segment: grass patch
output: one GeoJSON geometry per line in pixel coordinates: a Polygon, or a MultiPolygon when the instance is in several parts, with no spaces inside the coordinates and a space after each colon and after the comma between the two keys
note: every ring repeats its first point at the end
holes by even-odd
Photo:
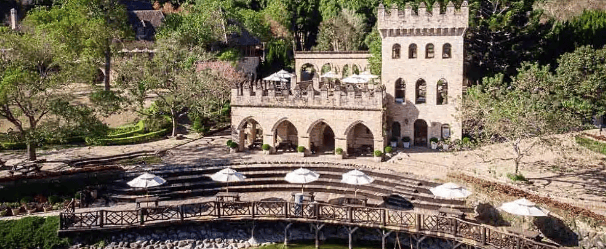
{"type": "Polygon", "coordinates": [[[509,173],[508,172],[507,177],[510,179],[515,182],[518,181],[523,182],[527,182],[528,180],[521,174],[515,174],[509,173]]]}
{"type": "Polygon", "coordinates": [[[156,156],[144,156],[146,157],[141,157],[128,159],[120,160],[117,162],[118,164],[127,165],[146,164],[150,165],[162,163],[162,159],[160,157],[156,156]]]}
{"type": "Polygon", "coordinates": [[[599,142],[591,139],[580,136],[575,136],[575,139],[576,143],[592,151],[606,155],[606,143],[599,142]]]}
{"type": "Polygon", "coordinates": [[[58,237],[57,233],[59,226],[59,216],[43,217],[34,217],[27,217],[16,220],[10,220],[0,221],[0,248],[42,248],[46,249],[67,248],[70,244],[69,239],[58,237]]]}
{"type": "Polygon", "coordinates": [[[107,146],[105,145],[120,145],[135,144],[149,142],[161,137],[165,135],[168,131],[168,129],[163,129],[158,131],[142,134],[137,135],[129,137],[109,138],[93,139],[95,138],[87,138],[87,144],[107,146]]]}

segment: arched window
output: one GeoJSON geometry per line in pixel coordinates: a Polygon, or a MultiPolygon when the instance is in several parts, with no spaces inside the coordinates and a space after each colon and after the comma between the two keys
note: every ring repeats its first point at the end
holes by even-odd
{"type": "Polygon", "coordinates": [[[450,128],[448,124],[445,124],[441,126],[441,135],[443,139],[446,139],[450,137],[450,128]]]}
{"type": "Polygon", "coordinates": [[[409,58],[414,59],[412,58],[417,58],[417,45],[413,43],[409,47],[409,58]]]}
{"type": "Polygon", "coordinates": [[[394,44],[392,48],[392,59],[398,59],[400,58],[400,54],[401,46],[398,44],[394,44]]]}
{"type": "Polygon", "coordinates": [[[442,79],[440,79],[437,83],[436,100],[436,104],[439,105],[448,104],[448,84],[446,80],[442,79]]]}
{"type": "Polygon", "coordinates": [[[416,90],[415,103],[418,104],[422,104],[426,103],[426,83],[423,79],[419,79],[416,83],[416,90]]]}
{"type": "Polygon", "coordinates": [[[443,57],[444,59],[451,58],[451,48],[452,46],[448,43],[447,43],[443,45],[443,57]]]}
{"type": "Polygon", "coordinates": [[[400,77],[395,83],[395,102],[398,103],[404,103],[405,99],[405,83],[400,77]]]}
{"type": "Polygon", "coordinates": [[[430,43],[426,45],[426,58],[434,58],[434,45],[430,43]]]}

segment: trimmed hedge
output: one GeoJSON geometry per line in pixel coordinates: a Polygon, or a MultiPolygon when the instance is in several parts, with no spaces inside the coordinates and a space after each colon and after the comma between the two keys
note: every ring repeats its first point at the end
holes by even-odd
{"type": "Polygon", "coordinates": [[[14,220],[4,220],[0,221],[0,248],[42,248],[46,249],[67,248],[70,244],[69,239],[58,237],[57,232],[59,225],[59,216],[43,217],[32,216],[14,220]]]}
{"type": "Polygon", "coordinates": [[[2,148],[2,149],[9,150],[19,150],[26,149],[27,147],[25,143],[19,142],[5,142],[0,144],[2,148]]]}
{"type": "Polygon", "coordinates": [[[101,146],[110,145],[119,145],[134,144],[148,142],[155,139],[165,135],[170,129],[163,129],[158,131],[147,133],[141,134],[134,136],[130,137],[110,138],[104,138],[100,139],[88,138],[86,140],[87,144],[92,145],[103,145],[101,146]]]}
{"type": "Polygon", "coordinates": [[[116,138],[131,137],[135,135],[141,134],[145,132],[145,125],[143,120],[142,120],[137,123],[138,124],[121,127],[114,129],[113,129],[108,133],[107,138],[116,138]]]}

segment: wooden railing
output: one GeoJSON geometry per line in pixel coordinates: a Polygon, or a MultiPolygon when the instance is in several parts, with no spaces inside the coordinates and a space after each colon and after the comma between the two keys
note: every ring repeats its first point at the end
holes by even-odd
{"type": "Polygon", "coordinates": [[[245,202],[222,202],[210,201],[206,202],[172,206],[166,206],[142,208],[135,210],[116,211],[102,210],[75,213],[71,212],[64,212],[60,214],[60,232],[72,231],[132,227],[154,224],[192,220],[200,221],[205,220],[228,219],[281,220],[290,221],[341,224],[363,227],[382,228],[414,233],[420,233],[436,237],[452,239],[478,247],[491,248],[550,249],[559,247],[538,242],[505,232],[492,227],[446,216],[422,214],[409,211],[373,207],[357,206],[346,206],[321,203],[307,203],[299,204],[281,201],[245,202]]]}

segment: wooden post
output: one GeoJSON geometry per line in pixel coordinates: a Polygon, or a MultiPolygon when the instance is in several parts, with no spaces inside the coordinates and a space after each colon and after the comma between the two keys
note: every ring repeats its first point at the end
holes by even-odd
{"type": "Polygon", "coordinates": [[[289,212],[288,214],[289,210],[288,205],[290,203],[286,202],[284,204],[284,209],[283,207],[284,211],[284,215],[286,219],[287,218],[289,217],[289,212]]]}
{"type": "Polygon", "coordinates": [[[184,221],[184,212],[183,207],[182,205],[178,205],[179,215],[181,221],[184,221]]]}
{"type": "Polygon", "coordinates": [[[288,246],[288,231],[289,229],[292,225],[292,223],[288,223],[285,228],[284,233],[284,245],[285,247],[288,246]]]}
{"type": "Polygon", "coordinates": [[[255,217],[255,203],[257,202],[253,201],[251,204],[251,215],[254,220],[255,217]]]}
{"type": "Polygon", "coordinates": [[[347,210],[348,216],[348,221],[351,223],[353,223],[353,207],[348,207],[348,212],[347,210]]]}
{"type": "Polygon", "coordinates": [[[104,210],[99,210],[98,215],[99,213],[99,227],[102,228],[103,228],[104,221],[103,217],[104,219],[104,210]]]}
{"type": "Polygon", "coordinates": [[[422,215],[420,214],[416,214],[416,225],[415,223],[417,231],[421,231],[422,223],[422,215]]]}
{"type": "Polygon", "coordinates": [[[216,214],[217,218],[220,218],[221,216],[221,202],[217,201],[216,203],[215,201],[215,206],[216,214]]]}
{"type": "Polygon", "coordinates": [[[139,208],[140,216],[140,225],[144,225],[144,217],[146,212],[145,208],[141,208],[140,210],[139,208]]]}
{"type": "Polygon", "coordinates": [[[386,226],[387,222],[387,209],[383,209],[381,210],[382,216],[382,222],[383,226],[386,226]]]}
{"type": "Polygon", "coordinates": [[[482,226],[481,229],[481,245],[486,245],[487,233],[486,235],[487,230],[486,232],[486,227],[482,226]]]}
{"type": "Polygon", "coordinates": [[[353,235],[352,237],[353,233],[360,227],[354,227],[353,229],[350,227],[348,227],[348,231],[349,245],[349,249],[353,249],[353,235]]]}
{"type": "Polygon", "coordinates": [[[453,219],[453,235],[456,235],[454,236],[458,235],[458,219],[454,218],[453,219]]]}

